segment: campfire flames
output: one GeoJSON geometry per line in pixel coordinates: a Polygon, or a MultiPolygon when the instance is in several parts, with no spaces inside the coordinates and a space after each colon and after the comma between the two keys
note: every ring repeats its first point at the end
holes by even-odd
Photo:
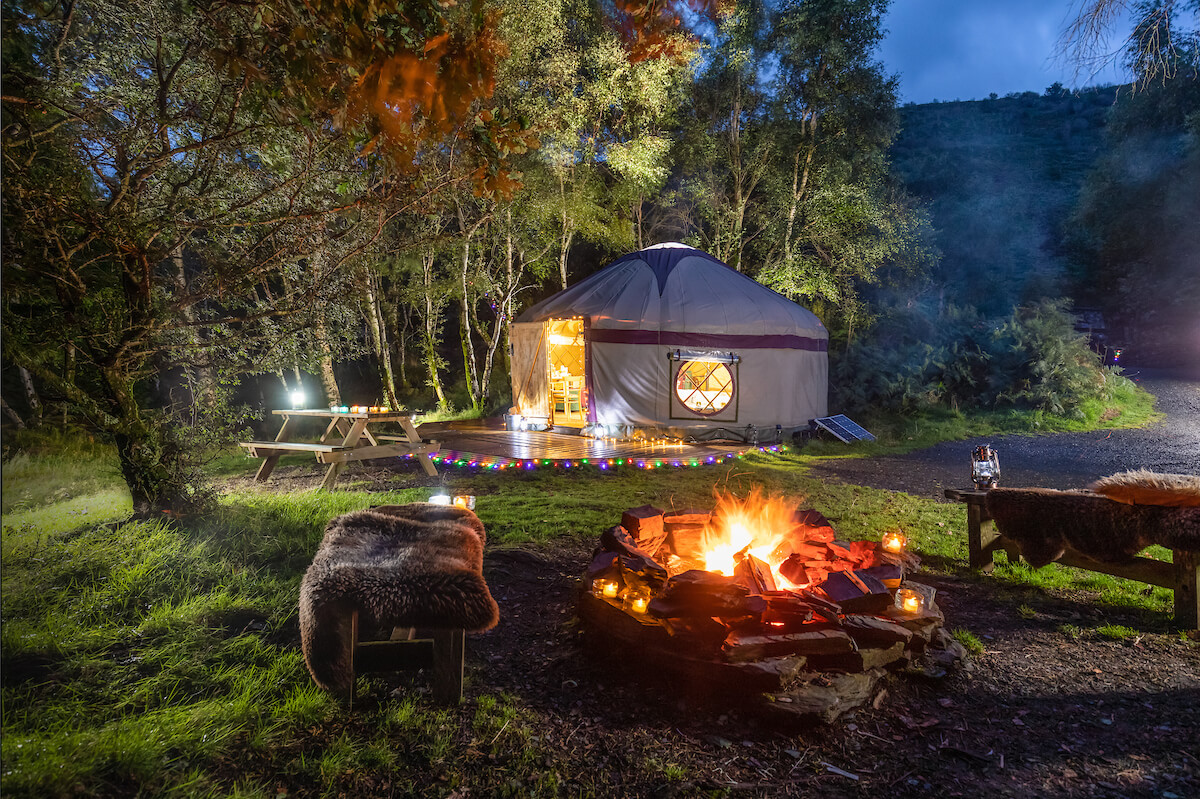
{"type": "Polygon", "coordinates": [[[885,616],[920,614],[925,606],[908,601],[901,607],[896,596],[906,573],[916,568],[917,558],[904,550],[905,536],[894,530],[882,541],[839,541],[829,521],[815,510],[802,510],[800,499],[768,495],[757,489],[745,498],[718,493],[714,509],[666,512],[646,505],[623,513],[622,524],[605,531],[587,573],[591,595],[648,624],[660,624],[674,637],[698,635],[721,644],[724,654],[744,652],[747,636],[773,636],[765,649],[784,654],[831,646],[830,639],[840,636],[847,651],[857,651],[849,633],[840,631],[849,615],[859,617],[851,626],[893,643],[912,637],[886,626],[885,616]]]}
{"type": "Polygon", "coordinates": [[[669,667],[704,680],[729,678],[753,690],[785,692],[779,702],[799,712],[820,703],[826,721],[857,701],[845,696],[829,699],[828,682],[814,681],[821,673],[859,674],[872,683],[886,672],[923,657],[927,646],[943,646],[942,615],[933,602],[933,588],[904,581],[920,561],[907,551],[904,533],[890,530],[884,541],[840,541],[828,520],[815,510],[801,508],[801,500],[755,492],[744,499],[718,494],[714,510],[665,511],[649,506],[628,509],[619,524],[603,532],[586,574],[587,589],[580,597],[580,614],[591,630],[669,667]]]}
{"type": "Polygon", "coordinates": [[[776,587],[787,590],[797,590],[808,586],[808,582],[798,585],[779,572],[779,567],[792,553],[787,544],[790,535],[795,535],[800,502],[794,498],[768,497],[756,488],[745,500],[739,499],[731,494],[718,494],[712,520],[705,533],[704,569],[733,577],[739,564],[749,555],[767,564],[770,568],[776,587]]]}

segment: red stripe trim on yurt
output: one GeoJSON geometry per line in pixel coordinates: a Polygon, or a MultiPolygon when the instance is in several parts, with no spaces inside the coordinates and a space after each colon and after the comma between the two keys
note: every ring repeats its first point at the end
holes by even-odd
{"type": "Polygon", "coordinates": [[[629,329],[593,329],[585,332],[585,340],[602,343],[647,344],[728,349],[795,349],[816,352],[827,352],[828,340],[795,335],[750,335],[694,333],[690,332],[629,329]]]}

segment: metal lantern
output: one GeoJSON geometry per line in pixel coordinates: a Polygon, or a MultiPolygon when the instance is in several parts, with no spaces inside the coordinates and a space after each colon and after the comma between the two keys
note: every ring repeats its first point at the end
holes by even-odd
{"type": "Polygon", "coordinates": [[[977,490],[986,490],[997,486],[1000,478],[1000,469],[997,451],[990,445],[981,445],[974,449],[972,459],[972,480],[977,490]]]}

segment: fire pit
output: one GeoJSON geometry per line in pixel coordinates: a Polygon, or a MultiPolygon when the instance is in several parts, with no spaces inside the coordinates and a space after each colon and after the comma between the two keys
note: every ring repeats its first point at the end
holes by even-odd
{"type": "Polygon", "coordinates": [[[620,524],[604,532],[586,573],[578,607],[586,630],[612,652],[642,660],[692,683],[760,693],[769,709],[799,719],[828,721],[872,698],[878,682],[891,670],[909,669],[935,650],[941,663],[953,662],[962,651],[945,633],[932,588],[909,580],[920,560],[907,550],[904,533],[892,530],[880,541],[840,541],[827,519],[815,510],[802,510],[797,499],[767,497],[757,490],[743,501],[729,495],[719,497],[715,509],[665,512],[649,505],[625,511],[620,524]]]}

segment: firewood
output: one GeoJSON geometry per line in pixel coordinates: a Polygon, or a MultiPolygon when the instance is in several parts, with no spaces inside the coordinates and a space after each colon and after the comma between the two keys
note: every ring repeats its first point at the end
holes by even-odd
{"type": "Polygon", "coordinates": [[[705,533],[705,525],[691,524],[664,524],[666,532],[666,540],[664,547],[685,561],[703,563],[708,548],[705,533]]]}
{"type": "Polygon", "coordinates": [[[797,557],[803,561],[822,561],[827,560],[828,551],[825,543],[815,542],[802,542],[792,546],[793,557],[797,557]]]}
{"type": "Polygon", "coordinates": [[[601,545],[608,551],[617,553],[620,567],[623,571],[636,575],[642,583],[654,589],[663,585],[669,577],[667,569],[633,544],[633,540],[622,526],[617,526],[605,531],[601,537],[601,545]]]}
{"type": "Polygon", "coordinates": [[[672,577],[659,595],[650,601],[648,612],[660,618],[713,616],[725,619],[740,619],[748,616],[759,617],[766,608],[766,602],[759,596],[749,596],[746,588],[738,583],[731,577],[699,570],[692,570],[672,577]]]}
{"type": "Polygon", "coordinates": [[[681,524],[706,526],[711,520],[711,512],[700,509],[686,509],[678,511],[672,511],[664,513],[663,518],[665,525],[670,525],[681,524]]]}
{"type": "Polygon", "coordinates": [[[775,591],[777,587],[769,565],[752,554],[745,552],[738,561],[734,570],[734,578],[749,589],[751,593],[760,594],[775,591]]]}
{"type": "Polygon", "coordinates": [[[882,612],[893,603],[892,595],[886,586],[874,576],[862,572],[846,571],[835,571],[825,581],[813,587],[839,606],[844,613],[864,613],[873,614],[882,612]]]}
{"type": "Polygon", "coordinates": [[[787,591],[779,591],[762,595],[767,607],[762,616],[762,622],[769,624],[783,624],[782,630],[790,631],[797,626],[811,621],[814,614],[813,606],[794,593],[787,591]]]}
{"type": "Polygon", "coordinates": [[[782,576],[795,585],[803,586],[808,584],[813,581],[809,574],[801,555],[796,554],[789,557],[779,564],[778,570],[782,576]]]}
{"type": "Polygon", "coordinates": [[[860,570],[861,573],[868,574],[878,579],[887,587],[892,590],[898,589],[903,579],[905,573],[902,566],[895,564],[881,564],[860,570]]]}
{"type": "Polygon", "coordinates": [[[666,532],[663,521],[663,511],[650,505],[645,505],[624,511],[620,525],[627,530],[634,540],[636,546],[652,557],[656,557],[658,551],[666,540],[666,532]]]}
{"type": "Polygon", "coordinates": [[[831,556],[831,560],[845,560],[857,562],[854,558],[847,542],[833,541],[825,544],[831,556]]]}
{"type": "Polygon", "coordinates": [[[836,535],[829,521],[821,514],[813,509],[797,511],[793,519],[796,530],[795,535],[801,540],[821,543],[833,541],[836,535]]]}
{"type": "Polygon", "coordinates": [[[850,614],[841,618],[841,628],[853,638],[860,648],[889,647],[897,643],[907,645],[913,636],[913,632],[901,625],[880,617],[857,614],[850,614]]]}
{"type": "Polygon", "coordinates": [[[731,629],[722,647],[725,659],[736,662],[761,659],[765,657],[792,654],[803,655],[807,657],[852,652],[855,648],[855,644],[848,634],[833,628],[780,633],[749,633],[731,629]]]}

